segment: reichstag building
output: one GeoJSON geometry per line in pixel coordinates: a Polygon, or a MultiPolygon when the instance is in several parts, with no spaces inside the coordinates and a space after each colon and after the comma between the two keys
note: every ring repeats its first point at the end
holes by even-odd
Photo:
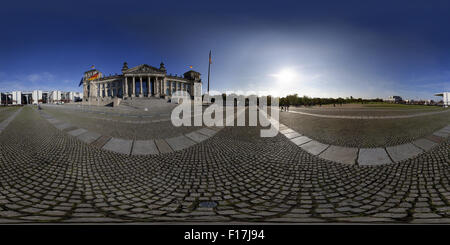
{"type": "Polygon", "coordinates": [[[91,104],[106,105],[116,98],[122,99],[143,98],[152,98],[150,97],[169,99],[177,91],[186,91],[193,99],[193,96],[201,96],[201,84],[200,73],[192,70],[185,72],[183,76],[171,75],[167,74],[164,63],[161,63],[159,68],[143,64],[129,69],[127,62],[124,62],[122,69],[122,74],[104,76],[101,72],[94,68],[84,73],[81,83],[83,84],[83,102],[91,104]]]}

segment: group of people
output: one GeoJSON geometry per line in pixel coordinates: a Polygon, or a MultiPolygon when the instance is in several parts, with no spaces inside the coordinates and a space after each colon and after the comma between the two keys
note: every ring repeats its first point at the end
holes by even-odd
{"type": "Polygon", "coordinates": [[[289,103],[284,103],[286,104],[280,104],[280,111],[284,111],[282,110],[286,111],[289,111],[289,103]]]}

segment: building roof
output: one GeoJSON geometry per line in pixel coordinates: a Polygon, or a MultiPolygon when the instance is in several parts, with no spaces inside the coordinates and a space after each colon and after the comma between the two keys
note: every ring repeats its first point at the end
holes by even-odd
{"type": "Polygon", "coordinates": [[[442,93],[437,93],[433,96],[444,96],[444,93],[450,93],[450,92],[440,92],[442,93]]]}
{"type": "Polygon", "coordinates": [[[146,64],[142,64],[135,67],[131,68],[128,69],[123,71],[124,74],[135,73],[165,73],[164,71],[152,66],[146,64]]]}

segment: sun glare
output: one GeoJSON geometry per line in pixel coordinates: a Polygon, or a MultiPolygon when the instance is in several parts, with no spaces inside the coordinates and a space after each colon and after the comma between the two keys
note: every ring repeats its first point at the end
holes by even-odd
{"type": "Polygon", "coordinates": [[[274,85],[275,85],[272,90],[272,93],[278,95],[282,95],[288,91],[297,88],[299,80],[300,80],[300,76],[294,69],[290,68],[285,68],[281,70],[279,71],[281,72],[271,75],[275,78],[275,82],[274,85]]]}
{"type": "Polygon", "coordinates": [[[278,77],[278,82],[280,82],[282,84],[289,84],[293,82],[297,76],[297,74],[291,69],[283,69],[280,73],[276,74],[277,79],[278,77]]]}

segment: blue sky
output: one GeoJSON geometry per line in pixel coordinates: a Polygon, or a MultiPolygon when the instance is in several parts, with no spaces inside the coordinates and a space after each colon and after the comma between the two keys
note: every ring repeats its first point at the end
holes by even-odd
{"type": "Polygon", "coordinates": [[[393,94],[412,99],[439,99],[433,93],[450,90],[450,33],[447,28],[450,21],[450,5],[448,1],[280,1],[169,1],[16,1],[2,4],[0,11],[0,91],[43,89],[48,90],[52,89],[82,91],[78,84],[83,73],[93,64],[105,74],[119,73],[124,61],[133,66],[145,63],[156,67],[163,60],[169,73],[182,75],[192,65],[194,70],[200,71],[206,88],[209,49],[213,51],[213,62],[211,70],[211,89],[219,91],[252,91],[283,95],[287,93],[324,97],[344,97],[383,98],[393,94]]]}

